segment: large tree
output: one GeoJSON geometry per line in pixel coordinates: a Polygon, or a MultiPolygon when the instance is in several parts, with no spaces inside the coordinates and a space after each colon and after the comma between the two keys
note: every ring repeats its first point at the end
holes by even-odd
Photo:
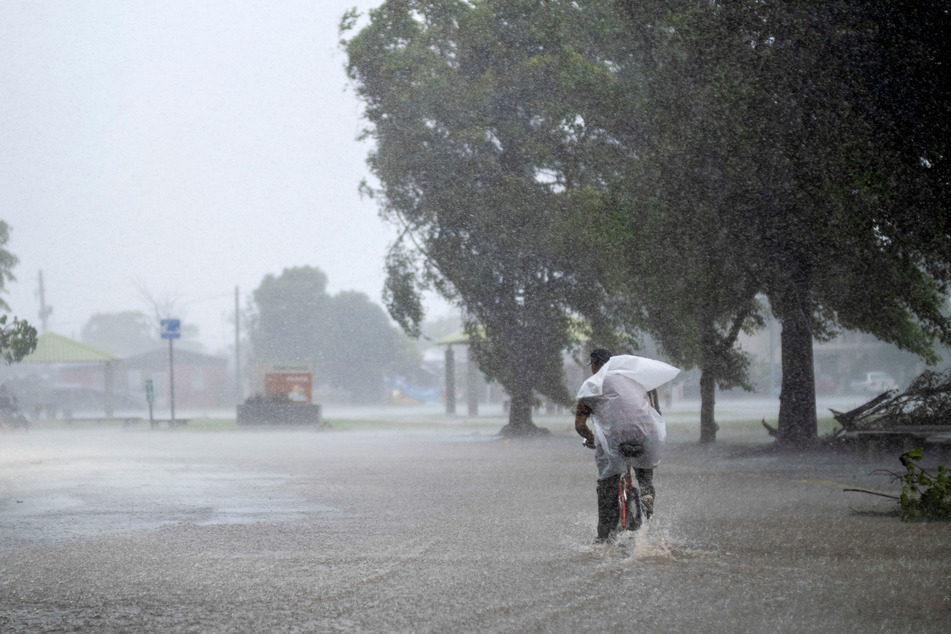
{"type": "Polygon", "coordinates": [[[249,319],[249,335],[254,360],[265,362],[311,364],[316,382],[348,390],[354,403],[380,402],[384,397],[384,377],[401,372],[418,361],[418,355],[402,334],[390,324],[382,308],[371,302],[365,294],[351,291],[344,291],[332,296],[326,292],[327,278],[317,267],[304,266],[285,269],[279,276],[267,275],[252,295],[249,319]]]}
{"type": "Polygon", "coordinates": [[[248,326],[253,358],[257,361],[291,363],[310,363],[322,369],[326,359],[325,341],[318,337],[322,325],[328,321],[330,298],[326,291],[327,277],[320,269],[308,266],[285,268],[280,275],[267,274],[252,294],[248,326]]]}
{"type": "MultiPolygon", "coordinates": [[[[864,331],[932,360],[934,341],[951,342],[951,323],[943,313],[951,261],[951,226],[945,209],[949,180],[922,188],[930,180],[928,157],[933,151],[946,176],[948,140],[941,132],[905,136],[907,112],[892,103],[920,90],[939,102],[927,105],[946,125],[951,112],[946,80],[942,91],[930,88],[940,50],[920,36],[937,28],[948,35],[948,11],[933,4],[931,15],[909,15],[907,3],[770,3],[756,8],[755,18],[746,22],[746,32],[760,51],[758,110],[763,133],[756,141],[763,158],[751,174],[769,185],[762,189],[760,214],[737,219],[754,227],[760,240],[766,294],[782,324],[783,372],[779,425],[779,442],[790,445],[808,444],[817,436],[812,351],[812,341],[841,327],[864,331]],[[883,38],[895,17],[908,22],[899,40],[883,38]],[[925,18],[927,26],[910,22],[908,18],[925,18]],[[937,202],[921,194],[940,194],[937,202]],[[909,63],[893,65],[896,57],[909,63]]],[[[915,113],[916,130],[926,129],[915,113]]]]}
{"type": "Polygon", "coordinates": [[[417,332],[421,319],[420,288],[429,285],[464,308],[471,352],[487,378],[499,380],[511,397],[509,423],[502,433],[535,433],[531,412],[535,391],[563,404],[569,401],[563,378],[562,353],[571,341],[564,246],[549,229],[564,216],[565,198],[549,169],[558,162],[558,147],[572,135],[570,114],[556,97],[566,58],[562,47],[581,12],[558,14],[556,8],[572,4],[490,0],[476,3],[460,2],[391,1],[370,12],[370,23],[346,43],[349,74],[366,105],[367,135],[377,143],[368,164],[378,180],[382,214],[404,230],[388,258],[387,298],[391,314],[410,332],[417,332]]]}
{"type": "Polygon", "coordinates": [[[120,356],[128,356],[154,349],[160,346],[160,341],[156,335],[156,324],[141,311],[124,311],[115,313],[96,313],[84,325],[80,335],[81,341],[120,356]]]}
{"type": "Polygon", "coordinates": [[[320,334],[326,338],[326,367],[333,369],[327,377],[329,382],[349,391],[356,402],[377,402],[385,398],[385,378],[405,374],[418,367],[422,357],[408,338],[392,325],[384,309],[371,301],[367,295],[354,291],[342,291],[331,297],[327,324],[320,334]]]}
{"type": "Polygon", "coordinates": [[[645,71],[662,79],[671,72],[671,51],[677,67],[699,81],[673,81],[681,97],[714,115],[709,127],[702,116],[669,120],[678,137],[691,139],[689,154],[669,143],[659,148],[676,174],[693,180],[723,184],[729,205],[708,219],[736,237],[745,263],[782,325],[783,375],[779,427],[780,442],[792,445],[808,444],[817,436],[811,341],[843,327],[867,332],[931,359],[933,342],[951,338],[951,325],[942,313],[951,253],[946,206],[948,187],[947,169],[948,73],[935,66],[948,30],[948,12],[932,2],[926,10],[906,2],[711,2],[666,2],[661,13],[646,17],[645,4],[620,0],[632,23],[632,37],[652,43],[645,71]],[[715,178],[690,166],[717,155],[725,140],[735,152],[715,178]]]}
{"type": "Polygon", "coordinates": [[[478,2],[388,2],[371,15],[371,24],[348,42],[349,71],[367,105],[368,133],[378,144],[369,164],[380,181],[384,213],[405,228],[403,245],[390,253],[388,291],[394,316],[410,328],[420,320],[417,283],[421,277],[465,306],[475,326],[476,356],[524,404],[543,383],[518,373],[519,362],[549,368],[567,339],[565,313],[571,308],[651,332],[674,359],[701,366],[705,396],[702,439],[713,439],[712,385],[743,383],[745,358],[734,347],[737,333],[762,319],[756,295],[762,291],[782,325],[783,369],[779,432],[783,444],[806,445],[817,436],[811,341],[844,328],[866,331],[930,359],[935,341],[951,341],[951,325],[941,311],[951,273],[951,232],[948,225],[948,74],[940,63],[950,18],[941,3],[746,0],[734,2],[613,2],[478,2]],[[565,258],[571,237],[595,254],[595,258],[565,258]]]}
{"type": "MultiPolygon", "coordinates": [[[[611,2],[525,2],[439,3],[388,3],[377,16],[378,25],[350,41],[351,75],[361,83],[378,149],[370,164],[384,183],[385,213],[402,221],[425,259],[419,269],[446,294],[455,294],[472,318],[469,329],[482,369],[513,392],[512,427],[529,415],[531,390],[560,385],[555,364],[568,340],[566,315],[574,310],[591,321],[592,341],[636,340],[641,330],[654,336],[672,361],[702,368],[701,440],[714,440],[716,428],[713,411],[715,388],[745,384],[747,359],[733,347],[740,331],[759,323],[758,282],[744,266],[744,240],[715,218],[735,203],[736,195],[726,186],[729,170],[743,168],[729,140],[712,149],[703,143],[726,126],[715,114],[736,104],[719,103],[712,114],[695,95],[724,88],[708,84],[715,71],[682,54],[683,41],[671,44],[668,30],[632,34],[632,26],[611,2]],[[644,67],[659,60],[664,72],[646,72],[644,67]],[[534,376],[527,373],[523,357],[534,362],[534,376]]],[[[414,286],[420,275],[408,249],[392,251],[387,292],[395,315],[410,331],[421,317],[414,286]]]]}
{"type": "Polygon", "coordinates": [[[747,386],[748,357],[735,347],[739,333],[762,325],[762,307],[756,296],[761,287],[744,227],[728,221],[747,203],[748,184],[735,176],[743,173],[752,157],[744,140],[750,124],[743,113],[748,106],[741,63],[727,64],[722,52],[733,49],[735,58],[744,59],[743,49],[735,47],[737,35],[728,38],[716,12],[705,14],[706,23],[692,24],[696,17],[671,14],[667,3],[624,3],[624,10],[605,22],[619,31],[602,54],[613,71],[585,92],[598,98],[579,102],[588,138],[608,137],[626,152],[623,164],[604,152],[592,153],[585,166],[602,174],[599,204],[580,211],[575,230],[585,251],[595,262],[596,278],[607,290],[603,304],[579,308],[586,314],[604,311],[618,327],[630,331],[643,330],[651,335],[671,361],[683,367],[701,368],[701,443],[715,440],[717,428],[714,415],[716,387],[747,386]]]}
{"type": "Polygon", "coordinates": [[[603,131],[629,150],[628,167],[619,173],[614,160],[599,166],[609,191],[596,218],[586,209],[581,221],[601,223],[590,248],[605,262],[599,275],[614,292],[612,315],[634,315],[634,326],[648,330],[675,361],[702,367],[701,441],[714,438],[713,383],[723,387],[744,383],[746,358],[732,346],[740,329],[756,327],[763,320],[756,294],[763,292],[782,325],[783,372],[779,428],[781,444],[808,445],[817,435],[811,342],[845,328],[865,331],[932,360],[935,341],[948,342],[951,326],[942,311],[949,278],[951,243],[948,212],[949,74],[940,64],[942,47],[949,34],[949,12],[939,3],[883,2],[641,2],[618,0],[615,4],[627,20],[628,46],[604,54],[614,62],[612,76],[591,92],[613,112],[585,108],[585,128],[603,131]]]}

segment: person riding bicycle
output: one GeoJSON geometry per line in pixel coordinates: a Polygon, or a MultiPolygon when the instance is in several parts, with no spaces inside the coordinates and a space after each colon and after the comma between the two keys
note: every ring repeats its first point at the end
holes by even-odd
{"type": "Polygon", "coordinates": [[[579,389],[575,420],[576,431],[584,438],[584,445],[596,450],[595,458],[598,470],[597,494],[598,504],[598,541],[605,541],[617,527],[619,519],[618,486],[622,474],[632,466],[642,494],[641,498],[645,513],[649,517],[653,513],[655,490],[653,483],[653,470],[660,463],[662,445],[666,437],[664,422],[656,408],[656,392],[652,403],[651,391],[674,378],[681,370],[660,361],[629,355],[614,355],[601,347],[590,354],[591,375],[579,389]],[[586,424],[590,417],[593,429],[586,424]]]}

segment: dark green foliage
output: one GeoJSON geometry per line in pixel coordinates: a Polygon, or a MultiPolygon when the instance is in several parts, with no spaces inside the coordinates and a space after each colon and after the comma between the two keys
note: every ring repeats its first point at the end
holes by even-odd
{"type": "Polygon", "coordinates": [[[320,365],[326,355],[322,347],[318,345],[317,334],[328,320],[330,298],[326,291],[327,279],[325,274],[317,268],[305,266],[286,269],[279,276],[267,275],[252,295],[252,312],[249,322],[249,332],[254,358],[260,361],[280,362],[284,363],[307,362],[320,365]]]}
{"type": "MultiPolygon", "coordinates": [[[[698,309],[718,297],[717,309],[694,323],[716,323],[720,337],[733,328],[722,317],[740,317],[748,310],[743,289],[764,293],[782,325],[783,377],[779,430],[782,444],[807,444],[817,437],[811,343],[844,327],[864,331],[932,360],[935,341],[948,342],[951,324],[942,312],[951,259],[951,233],[948,226],[948,122],[951,118],[947,71],[940,64],[949,21],[947,9],[937,3],[879,2],[764,2],[619,2],[629,19],[633,51],[642,63],[642,87],[640,167],[625,185],[642,218],[657,217],[662,224],[650,234],[680,244],[678,272],[666,277],[678,310],[685,307],[676,281],[678,275],[692,282],[698,309]]],[[[701,329],[696,337],[675,337],[676,342],[704,341],[701,329]]]]}
{"type": "MultiPolygon", "coordinates": [[[[18,258],[4,248],[9,239],[11,228],[6,222],[0,220],[0,293],[5,292],[7,283],[14,281],[16,279],[11,270],[18,264],[18,258]]],[[[8,304],[0,297],[0,310],[10,311],[8,304]]]]}
{"type": "Polygon", "coordinates": [[[11,324],[7,325],[8,315],[0,315],[0,356],[7,365],[11,365],[20,361],[35,350],[37,333],[36,329],[27,322],[14,317],[11,324]]]}
{"type": "Polygon", "coordinates": [[[466,308],[478,361],[521,403],[530,403],[532,391],[555,391],[559,351],[571,343],[568,314],[584,314],[597,341],[649,333],[674,363],[703,370],[702,440],[715,437],[712,403],[715,387],[745,385],[748,360],[735,345],[738,334],[761,326],[767,305],[782,323],[783,381],[778,433],[782,445],[809,445],[817,436],[811,343],[845,328],[867,332],[932,361],[935,343],[951,343],[951,322],[943,312],[951,271],[951,214],[946,213],[951,184],[951,95],[944,47],[951,37],[947,7],[940,2],[763,0],[734,2],[604,0],[583,3],[533,0],[468,2],[393,0],[372,11],[370,24],[347,42],[348,70],[366,107],[367,135],[377,143],[368,163],[378,179],[382,213],[404,230],[388,263],[387,302],[392,314],[408,332],[418,332],[421,288],[434,288],[466,308]]]}
{"type": "Polygon", "coordinates": [[[367,133],[377,143],[368,163],[380,183],[382,215],[404,229],[404,240],[396,244],[387,261],[386,299],[391,314],[409,334],[417,334],[421,317],[419,290],[433,288],[465,309],[470,350],[487,378],[500,381],[512,398],[511,429],[531,429],[531,402],[536,391],[561,404],[571,400],[564,387],[561,352],[570,344],[568,311],[570,281],[565,275],[565,252],[552,228],[564,219],[566,203],[559,182],[548,182],[540,173],[558,174],[559,150],[571,134],[572,113],[559,98],[561,86],[574,57],[564,49],[572,29],[579,34],[584,12],[570,3],[519,2],[387,2],[370,13],[371,23],[347,42],[348,71],[366,105],[367,133]]]}
{"type": "Polygon", "coordinates": [[[346,290],[331,297],[326,291],[327,278],[318,268],[305,266],[285,269],[280,276],[268,275],[253,293],[249,329],[253,356],[257,361],[283,363],[306,363],[312,365],[314,384],[325,384],[348,390],[354,402],[378,402],[384,398],[384,376],[401,372],[418,364],[418,354],[402,334],[391,326],[383,309],[361,293],[346,290]]]}
{"type": "Polygon", "coordinates": [[[927,472],[918,463],[923,459],[923,450],[917,447],[901,454],[900,461],[905,468],[904,474],[893,474],[901,484],[900,507],[901,518],[906,521],[951,520],[951,477],[945,467],[939,465],[935,473],[927,472]]]}
{"type": "MultiPolygon", "coordinates": [[[[0,315],[0,357],[8,365],[18,362],[35,350],[37,331],[26,321],[14,317],[13,322],[7,325],[8,315],[0,315]]],[[[5,222],[0,220],[0,293],[6,291],[6,283],[16,280],[11,270],[18,262],[18,258],[4,248],[9,238],[11,227],[5,222]]],[[[7,303],[0,297],[0,310],[9,310],[7,303]]]]}
{"type": "Polygon", "coordinates": [[[416,285],[419,274],[412,254],[407,253],[398,242],[390,248],[386,260],[386,270],[387,274],[383,291],[383,300],[391,315],[402,328],[407,335],[415,339],[421,335],[421,328],[424,317],[421,297],[416,285]]]}
{"type": "Polygon", "coordinates": [[[158,348],[162,343],[156,332],[156,325],[142,311],[125,311],[116,313],[95,313],[83,327],[80,337],[83,342],[119,356],[127,356],[158,348]]]}
{"type": "Polygon", "coordinates": [[[601,197],[602,211],[594,219],[587,213],[578,217],[579,226],[588,225],[589,249],[600,262],[597,278],[604,286],[616,328],[649,333],[672,362],[684,368],[701,367],[701,441],[713,441],[716,429],[713,413],[715,388],[747,387],[748,356],[735,348],[738,335],[763,325],[762,307],[756,296],[762,286],[751,255],[757,243],[748,237],[749,226],[729,221],[742,207],[746,186],[741,178],[751,157],[743,139],[748,132],[749,87],[743,83],[746,74],[739,69],[750,55],[725,33],[724,13],[690,3],[666,3],[663,10],[655,3],[619,3],[624,17],[622,36],[611,58],[621,60],[606,94],[621,94],[615,119],[584,117],[625,149],[625,161],[594,162],[591,168],[603,172],[608,194],[601,197]]]}

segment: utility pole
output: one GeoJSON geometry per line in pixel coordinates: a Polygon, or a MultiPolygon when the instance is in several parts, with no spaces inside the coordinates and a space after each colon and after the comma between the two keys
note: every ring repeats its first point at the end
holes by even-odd
{"type": "Polygon", "coordinates": [[[174,372],[173,349],[173,337],[168,339],[169,343],[169,383],[170,405],[170,418],[169,427],[175,427],[175,407],[174,384],[174,372]]]}
{"type": "Polygon", "coordinates": [[[175,427],[174,390],[174,371],[173,348],[173,340],[181,337],[181,323],[179,319],[160,319],[161,338],[169,340],[169,379],[170,411],[170,427],[175,427]]]}
{"type": "Polygon", "coordinates": [[[45,292],[42,269],[39,272],[39,288],[38,292],[40,303],[40,308],[39,315],[41,322],[42,332],[47,333],[47,320],[53,310],[52,306],[47,307],[45,300],[45,292]]]}
{"type": "Polygon", "coordinates": [[[235,288],[235,389],[236,403],[240,405],[242,398],[242,390],[240,364],[240,323],[239,300],[239,288],[237,285],[235,288]]]}

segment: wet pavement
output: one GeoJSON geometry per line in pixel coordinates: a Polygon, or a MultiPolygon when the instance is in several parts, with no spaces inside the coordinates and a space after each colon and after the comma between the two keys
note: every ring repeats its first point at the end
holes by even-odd
{"type": "Polygon", "coordinates": [[[593,453],[583,449],[567,423],[553,424],[551,436],[528,440],[500,441],[492,420],[477,424],[456,419],[440,424],[376,429],[340,424],[329,430],[254,430],[38,429],[0,437],[0,632],[346,632],[377,631],[581,632],[585,631],[748,632],[947,632],[951,623],[951,524],[905,524],[890,514],[895,502],[868,494],[842,492],[843,485],[895,491],[887,478],[869,472],[899,466],[894,456],[846,456],[815,452],[780,454],[770,450],[761,430],[722,429],[717,446],[697,446],[694,426],[672,422],[667,457],[656,475],[658,513],[645,529],[607,545],[593,544],[596,516],[593,453]]]}

